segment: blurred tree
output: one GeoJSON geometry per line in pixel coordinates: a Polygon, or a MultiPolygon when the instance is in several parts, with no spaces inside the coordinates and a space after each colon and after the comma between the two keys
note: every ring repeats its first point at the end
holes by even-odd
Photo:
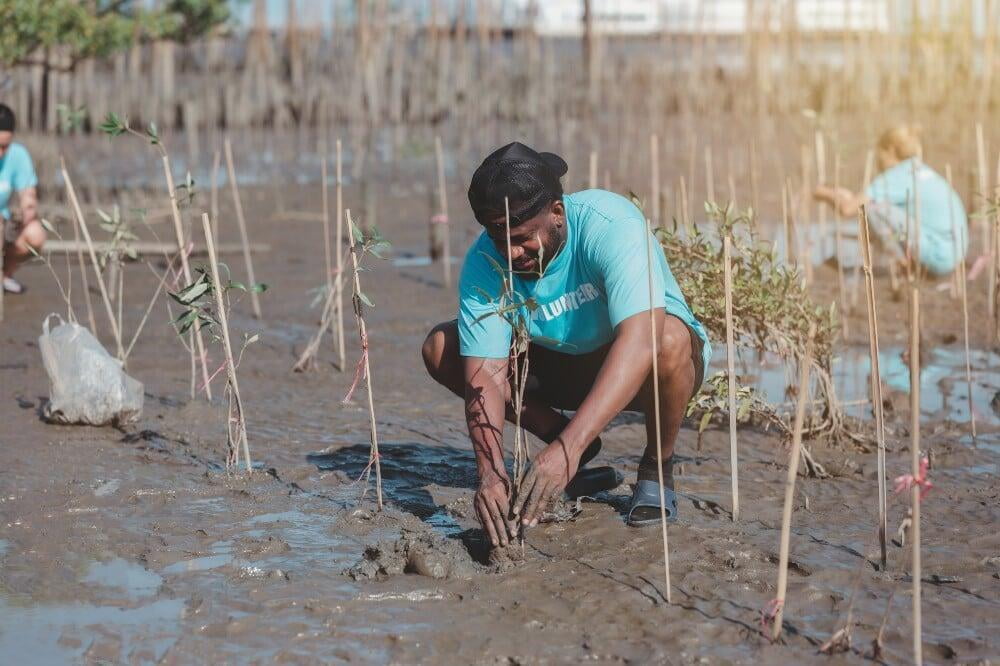
{"type": "Polygon", "coordinates": [[[201,36],[230,17],[229,1],[225,0],[163,0],[152,5],[144,0],[0,0],[0,65],[9,66],[41,64],[47,69],[72,70],[80,60],[91,57],[103,57],[125,48],[137,41],[154,40],[186,41],[201,36]],[[62,56],[56,65],[48,55],[56,48],[62,56]]]}

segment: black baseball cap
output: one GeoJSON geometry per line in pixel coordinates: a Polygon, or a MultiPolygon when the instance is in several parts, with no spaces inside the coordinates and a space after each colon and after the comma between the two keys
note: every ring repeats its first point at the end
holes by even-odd
{"type": "Polygon", "coordinates": [[[563,191],[560,178],[568,172],[567,163],[556,154],[545,152],[540,153],[520,142],[513,142],[502,147],[488,156],[473,174],[468,194],[470,204],[477,221],[484,225],[505,216],[505,197],[509,204],[512,227],[537,215],[545,206],[562,197],[563,191]]]}

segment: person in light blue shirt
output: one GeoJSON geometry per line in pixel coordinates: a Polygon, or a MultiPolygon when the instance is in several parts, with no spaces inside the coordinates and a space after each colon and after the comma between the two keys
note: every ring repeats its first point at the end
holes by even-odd
{"type": "Polygon", "coordinates": [[[46,238],[46,233],[37,215],[37,179],[30,155],[24,146],[13,141],[15,126],[15,115],[7,105],[0,104],[0,221],[3,227],[3,288],[8,293],[21,293],[24,289],[13,277],[14,271],[35,252],[40,250],[46,238]],[[10,207],[11,199],[16,196],[20,215],[14,218],[10,207]]]}
{"type": "Polygon", "coordinates": [[[712,353],[704,326],[693,316],[641,211],[625,197],[598,189],[563,195],[560,179],[568,169],[562,158],[514,142],[489,155],[473,176],[469,192],[470,205],[484,230],[467,253],[460,280],[458,319],[435,326],[423,344],[423,356],[430,376],[466,400],[466,419],[481,479],[475,502],[477,514],[494,545],[506,544],[520,527],[536,525],[543,509],[564,490],[572,493],[585,485],[586,470],[579,470],[600,451],[602,430],[623,409],[645,412],[648,433],[628,521],[632,525],[659,524],[661,492],[670,520],[677,516],[672,469],[673,446],[688,402],[700,386],[712,353]],[[530,344],[514,357],[528,360],[521,424],[549,445],[533,458],[520,490],[512,488],[504,463],[502,445],[503,420],[513,418],[510,359],[515,325],[529,333],[530,344]],[[659,442],[654,435],[651,316],[657,332],[657,378],[662,426],[659,442]],[[504,290],[510,260],[512,289],[504,290]],[[575,410],[570,420],[557,410],[575,410]],[[504,308],[504,293],[514,308],[504,308]],[[508,235],[505,201],[510,210],[508,235]],[[657,467],[658,449],[664,463],[657,467]]]}
{"type": "Polygon", "coordinates": [[[877,156],[880,172],[863,194],[856,194],[844,188],[836,189],[823,185],[816,189],[816,198],[838,208],[841,215],[855,217],[859,207],[865,204],[872,235],[893,261],[904,264],[912,257],[916,257],[924,270],[935,276],[944,276],[953,272],[968,250],[968,221],[963,203],[948,181],[920,160],[921,148],[917,129],[904,125],[889,129],[879,138],[877,156]]]}

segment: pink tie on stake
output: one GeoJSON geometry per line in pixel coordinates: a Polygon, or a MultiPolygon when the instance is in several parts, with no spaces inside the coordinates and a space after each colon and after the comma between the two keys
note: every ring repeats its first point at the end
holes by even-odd
{"type": "Polygon", "coordinates": [[[783,606],[783,600],[775,598],[769,601],[767,605],[760,612],[761,615],[760,622],[762,628],[762,632],[766,634],[769,628],[774,622],[779,611],[783,606]]]}
{"type": "Polygon", "coordinates": [[[918,475],[907,474],[896,477],[894,492],[896,494],[909,490],[915,485],[920,487],[919,499],[922,501],[925,496],[933,487],[933,483],[927,478],[927,474],[929,467],[929,459],[925,456],[920,462],[918,475]]]}
{"type": "Polygon", "coordinates": [[[431,220],[431,224],[448,224],[449,220],[447,215],[442,213],[437,213],[432,216],[431,220]]]}
{"type": "Polygon", "coordinates": [[[368,356],[368,345],[367,336],[365,335],[361,339],[362,347],[362,353],[356,366],[354,378],[348,392],[342,401],[342,404],[347,404],[351,402],[354,393],[357,388],[359,383],[366,375],[365,367],[368,356]]]}

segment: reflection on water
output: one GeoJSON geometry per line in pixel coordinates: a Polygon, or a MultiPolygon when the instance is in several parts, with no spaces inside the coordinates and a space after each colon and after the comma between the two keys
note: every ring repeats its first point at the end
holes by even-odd
{"type": "Polygon", "coordinates": [[[109,561],[92,563],[80,581],[97,586],[95,602],[37,603],[28,595],[0,593],[0,652],[6,664],[35,664],[76,663],[82,660],[92,644],[99,639],[91,628],[100,627],[100,636],[112,637],[120,643],[120,654],[128,654],[141,647],[151,661],[158,661],[177,640],[184,604],[183,599],[162,599],[148,603],[141,602],[156,594],[162,581],[160,576],[122,558],[115,558],[109,561]]]}
{"type": "MultiPolygon", "coordinates": [[[[924,418],[946,418],[956,422],[967,422],[969,418],[964,349],[939,347],[930,351],[921,371],[921,411],[924,418]]],[[[839,351],[833,361],[832,372],[839,399],[847,404],[865,400],[865,404],[851,404],[844,407],[848,414],[862,418],[869,418],[871,414],[869,389],[870,361],[867,346],[853,346],[839,351]]],[[[744,366],[738,372],[745,382],[763,393],[769,403],[778,404],[789,400],[786,389],[796,381],[793,376],[794,370],[773,355],[746,354],[740,358],[744,366]]],[[[989,404],[1000,389],[1000,354],[989,350],[971,350],[972,378],[972,402],[978,423],[1000,425],[1000,418],[989,404]]],[[[910,382],[909,369],[902,357],[903,347],[893,346],[880,351],[879,358],[883,384],[890,390],[909,394],[910,382]]],[[[715,356],[713,370],[725,370],[725,353],[715,356]]]]}

